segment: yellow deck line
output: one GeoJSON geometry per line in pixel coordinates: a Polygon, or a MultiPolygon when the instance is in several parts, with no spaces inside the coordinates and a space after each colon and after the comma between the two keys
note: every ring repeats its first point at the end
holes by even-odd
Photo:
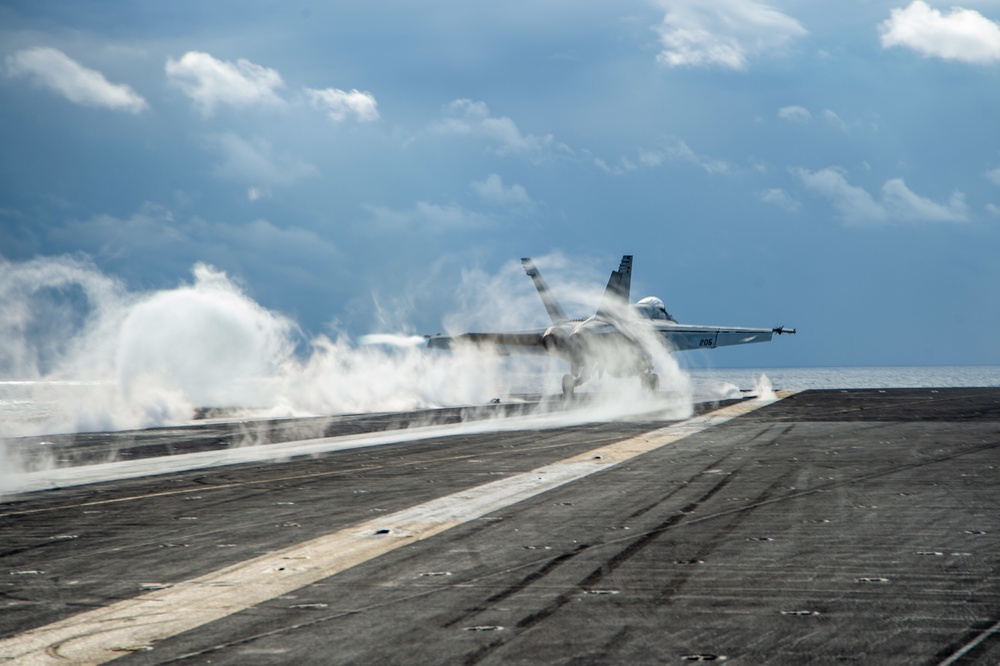
{"type": "Polygon", "coordinates": [[[555,488],[590,475],[775,402],[769,401],[746,401],[645,434],[588,451],[536,469],[465,490],[255,558],[161,589],[61,620],[0,641],[0,659],[27,665],[103,664],[136,650],[154,649],[156,643],[312,584],[366,561],[555,488]]]}

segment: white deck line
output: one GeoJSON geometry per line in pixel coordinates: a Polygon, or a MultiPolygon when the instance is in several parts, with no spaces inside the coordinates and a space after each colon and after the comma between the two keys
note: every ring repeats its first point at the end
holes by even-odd
{"type": "MultiPolygon", "coordinates": [[[[64,467],[57,467],[18,474],[8,481],[8,491],[22,493],[195,470],[230,465],[288,459],[295,457],[434,438],[511,430],[554,428],[609,419],[622,414],[605,414],[599,407],[596,412],[583,415],[578,411],[556,412],[470,421],[458,424],[424,426],[378,432],[257,445],[232,447],[218,450],[64,467]]],[[[647,413],[641,411],[623,416],[639,417],[663,413],[661,407],[647,413]]]]}
{"type": "Polygon", "coordinates": [[[240,562],[195,578],[98,609],[81,613],[0,641],[0,659],[27,665],[103,664],[136,650],[155,649],[156,643],[324,579],[373,558],[613,466],[772,403],[777,400],[743,402],[651,432],[599,448],[526,472],[468,489],[255,558],[240,562]]]}

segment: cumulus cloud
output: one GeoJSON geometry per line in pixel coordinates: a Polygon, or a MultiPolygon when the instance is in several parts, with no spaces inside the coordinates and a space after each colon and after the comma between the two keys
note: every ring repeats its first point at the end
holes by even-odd
{"type": "Polygon", "coordinates": [[[126,84],[111,84],[102,73],[83,66],[59,50],[48,47],[37,47],[18,51],[6,58],[6,69],[9,76],[27,78],[79,105],[138,113],[148,108],[147,101],[126,84]]]}
{"type": "Polygon", "coordinates": [[[792,170],[808,188],[830,200],[845,222],[856,224],[873,224],[895,222],[963,222],[969,219],[967,207],[962,192],[955,191],[946,203],[942,204],[918,195],[909,189],[902,178],[890,179],[881,188],[878,200],[862,187],[852,185],[848,182],[845,171],[835,166],[813,172],[803,169],[792,170]]]}
{"type": "Polygon", "coordinates": [[[849,133],[849,128],[846,122],[835,112],[829,109],[825,109],[822,113],[824,119],[845,133],[849,133]]]}
{"type": "Polygon", "coordinates": [[[801,106],[793,105],[791,106],[782,107],[778,112],[778,117],[785,120],[802,123],[807,123],[812,119],[812,115],[809,110],[801,106]]]}
{"type": "Polygon", "coordinates": [[[193,261],[210,261],[224,265],[256,262],[271,272],[295,273],[299,282],[311,282],[315,279],[309,276],[310,270],[340,256],[339,249],[312,230],[294,226],[282,227],[261,219],[246,223],[215,222],[198,217],[182,218],[166,207],[152,202],[145,202],[140,209],[127,218],[103,214],[80,220],[70,220],[48,231],[49,239],[58,245],[89,254],[102,260],[129,266],[141,265],[147,270],[157,270],[167,275],[175,272],[193,261]]]}
{"type": "Polygon", "coordinates": [[[208,137],[207,142],[208,147],[220,155],[221,161],[213,167],[213,174],[226,180],[248,183],[254,183],[259,193],[263,191],[259,184],[281,186],[290,184],[303,178],[313,176],[318,173],[315,167],[290,155],[276,152],[268,140],[261,138],[248,140],[231,133],[225,133],[208,137]]]}
{"type": "Polygon", "coordinates": [[[504,185],[500,176],[496,174],[491,174],[482,181],[476,181],[472,182],[472,188],[476,195],[486,202],[492,205],[506,207],[525,207],[530,205],[531,201],[524,187],[518,184],[514,184],[508,187],[504,185]]]}
{"type": "Polygon", "coordinates": [[[551,134],[540,136],[522,133],[511,118],[492,116],[486,103],[467,99],[456,99],[444,107],[445,119],[432,126],[432,131],[439,133],[483,138],[493,143],[495,152],[501,155],[520,155],[536,161],[549,159],[559,152],[570,153],[568,147],[557,143],[551,134]]]}
{"type": "Polygon", "coordinates": [[[987,179],[994,184],[1000,186],[1000,166],[984,173],[984,175],[987,179]]]}
{"type": "Polygon", "coordinates": [[[440,233],[440,232],[478,229],[487,225],[489,219],[481,213],[468,210],[457,204],[442,205],[419,201],[412,210],[397,210],[384,206],[369,205],[365,207],[370,216],[369,224],[371,228],[381,230],[427,232],[440,233]]]}
{"type": "Polygon", "coordinates": [[[211,221],[196,216],[185,218],[175,215],[168,207],[146,201],[140,209],[127,218],[101,214],[82,220],[72,220],[48,231],[49,239],[61,246],[84,252],[105,261],[130,266],[140,265],[169,275],[196,261],[207,261],[228,266],[260,264],[260,257],[269,257],[263,264],[268,272],[292,279],[299,284],[314,284],[321,280],[316,271],[318,267],[326,266],[342,257],[338,248],[312,230],[296,226],[280,227],[264,219],[235,223],[211,221]]]}
{"type": "Polygon", "coordinates": [[[250,186],[247,191],[247,197],[250,202],[255,202],[262,199],[271,197],[271,193],[270,189],[256,186],[250,186]]]}
{"type": "Polygon", "coordinates": [[[219,105],[242,107],[257,105],[268,105],[275,106],[283,104],[283,99],[275,92],[285,84],[277,71],[253,63],[245,59],[239,59],[235,63],[219,60],[206,53],[192,51],[187,53],[178,61],[168,59],[165,68],[167,76],[189,96],[204,116],[211,116],[219,105]]]}
{"type": "Polygon", "coordinates": [[[678,138],[671,138],[656,148],[640,151],[640,163],[646,166],[659,166],[662,162],[669,160],[686,162],[696,166],[711,174],[723,174],[732,172],[732,168],[728,162],[710,157],[697,153],[684,141],[678,138]]]}
{"type": "Polygon", "coordinates": [[[844,170],[833,167],[813,172],[803,169],[793,171],[807,187],[831,200],[845,221],[854,222],[884,222],[887,218],[885,209],[877,203],[871,195],[863,188],[850,185],[847,181],[844,170]]]}
{"type": "MultiPolygon", "coordinates": [[[[798,105],[793,105],[780,108],[778,112],[778,117],[787,121],[805,124],[811,122],[813,118],[813,114],[806,108],[798,105]]],[[[835,112],[829,109],[826,109],[821,112],[820,117],[843,132],[848,133],[849,128],[846,122],[835,112]]]]}
{"type": "Polygon", "coordinates": [[[335,88],[319,89],[306,88],[306,92],[314,108],[326,112],[331,121],[338,123],[343,121],[350,115],[355,116],[357,120],[364,122],[371,122],[379,119],[376,100],[370,92],[363,92],[353,89],[349,92],[335,88]]]}
{"type": "Polygon", "coordinates": [[[946,204],[940,204],[926,198],[917,195],[906,186],[902,178],[888,180],[882,187],[881,194],[883,205],[891,219],[906,221],[953,222],[968,221],[968,212],[963,193],[957,191],[953,193],[946,204]]]}
{"type": "Polygon", "coordinates": [[[907,47],[925,56],[976,64],[989,64],[1000,60],[1000,25],[974,10],[954,7],[945,15],[922,0],[916,0],[908,6],[891,10],[890,18],[879,24],[882,47],[887,48],[895,46],[907,47]]]}
{"type": "Polygon", "coordinates": [[[800,209],[801,204],[782,189],[778,188],[772,188],[759,193],[759,198],[762,202],[774,205],[787,211],[792,213],[796,212],[800,209]]]}
{"type": "Polygon", "coordinates": [[[658,61],[672,67],[687,66],[714,66],[736,70],[745,70],[752,59],[770,53],[781,51],[796,39],[809,33],[797,20],[766,4],[753,0],[672,0],[663,3],[667,10],[661,25],[657,26],[663,50],[657,57],[658,61]]]}
{"type": "Polygon", "coordinates": [[[611,175],[620,176],[641,169],[652,169],[657,168],[668,162],[684,162],[695,166],[711,174],[727,174],[733,172],[733,168],[727,161],[714,158],[696,152],[683,140],[676,137],[668,137],[660,143],[652,147],[639,149],[637,159],[633,160],[626,157],[620,158],[617,163],[610,164],[599,158],[593,158],[593,162],[603,171],[611,175]]]}

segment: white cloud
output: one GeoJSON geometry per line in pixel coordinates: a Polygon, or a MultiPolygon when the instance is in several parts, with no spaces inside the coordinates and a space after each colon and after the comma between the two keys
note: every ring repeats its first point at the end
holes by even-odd
{"type": "Polygon", "coordinates": [[[794,40],[808,34],[807,30],[795,19],[770,6],[754,0],[671,0],[663,3],[667,10],[661,25],[657,27],[663,49],[656,59],[669,66],[715,66],[736,70],[745,70],[751,59],[768,53],[782,50],[794,40]]]}
{"type": "Polygon", "coordinates": [[[800,209],[801,204],[780,188],[772,188],[759,193],[759,197],[762,202],[774,205],[787,211],[792,213],[796,212],[800,209]]]}
{"type": "Polygon", "coordinates": [[[823,118],[845,133],[849,133],[849,128],[845,122],[841,119],[837,113],[829,109],[827,109],[822,112],[823,118]]]}
{"type": "Polygon", "coordinates": [[[271,193],[270,189],[260,187],[252,186],[247,189],[247,197],[250,202],[255,202],[261,199],[271,197],[271,193]]]}
{"type": "Polygon", "coordinates": [[[521,133],[514,121],[507,117],[492,117],[486,104],[468,99],[456,99],[444,107],[446,118],[432,126],[432,130],[439,133],[482,137],[494,143],[496,152],[501,155],[513,154],[525,156],[535,161],[540,161],[550,158],[557,152],[571,153],[570,149],[562,144],[557,144],[552,135],[539,136],[521,133]]]}
{"type": "Polygon", "coordinates": [[[882,47],[904,46],[926,56],[977,64],[988,64],[1000,60],[1000,25],[986,18],[977,11],[954,6],[947,15],[931,7],[922,0],[915,0],[908,7],[893,9],[889,18],[879,25],[882,47]]]}
{"type": "Polygon", "coordinates": [[[728,162],[696,153],[684,140],[674,137],[669,137],[660,144],[651,148],[639,148],[636,162],[623,156],[614,164],[609,164],[601,158],[592,158],[594,164],[607,174],[619,176],[641,169],[652,169],[657,168],[667,162],[685,162],[695,166],[711,174],[727,174],[733,172],[733,168],[728,162]]]}
{"type": "Polygon", "coordinates": [[[843,220],[848,223],[861,224],[896,222],[968,222],[968,210],[961,192],[954,192],[946,204],[941,204],[916,194],[909,189],[901,178],[890,179],[882,186],[878,200],[861,187],[851,185],[847,180],[845,171],[836,167],[830,167],[814,172],[801,169],[792,170],[808,188],[831,200],[843,220]]]}
{"type": "Polygon", "coordinates": [[[984,175],[987,179],[994,184],[1000,186],[1000,166],[984,173],[984,175]]]}
{"type": "Polygon", "coordinates": [[[109,83],[102,73],[85,67],[57,49],[46,47],[37,47],[19,51],[6,58],[7,74],[14,77],[26,77],[80,105],[138,113],[148,108],[146,100],[127,85],[109,83]]]}
{"type": "MultiPolygon", "coordinates": [[[[214,175],[224,179],[253,184],[259,195],[266,190],[258,184],[277,185],[288,185],[302,178],[316,175],[317,171],[315,167],[287,154],[277,154],[266,139],[259,138],[247,140],[231,133],[226,133],[208,137],[208,145],[221,155],[222,161],[213,168],[214,175]]],[[[252,194],[247,194],[253,201],[252,194]]]]}
{"type": "Polygon", "coordinates": [[[218,105],[229,105],[239,107],[257,105],[281,105],[284,101],[275,91],[285,85],[278,71],[257,65],[245,59],[239,59],[235,63],[218,60],[206,53],[192,51],[187,53],[178,61],[168,59],[165,67],[166,75],[194,101],[196,107],[206,116],[212,115],[218,105]]]}
{"type": "Polygon", "coordinates": [[[107,261],[120,261],[133,266],[137,261],[169,273],[195,261],[206,261],[233,266],[260,262],[261,257],[269,257],[263,269],[301,284],[316,284],[323,281],[318,272],[341,259],[342,255],[336,246],[313,231],[302,227],[279,227],[267,220],[259,219],[246,223],[213,222],[196,216],[184,219],[179,218],[163,205],[147,202],[129,218],[118,218],[104,213],[84,220],[72,220],[49,230],[49,238],[76,251],[83,251],[107,261]]]}
{"type": "MultiPolygon", "coordinates": [[[[603,159],[594,156],[593,160],[594,164],[607,174],[618,176],[637,170],[641,167],[631,160],[625,157],[621,157],[616,165],[610,165],[603,159]]],[[[654,168],[660,165],[663,161],[662,157],[651,155],[649,163],[643,163],[640,165],[649,168],[654,168]]],[[[645,151],[640,149],[640,160],[645,151]]]]}
{"type": "Polygon", "coordinates": [[[330,119],[336,123],[344,121],[351,113],[360,121],[365,122],[375,121],[379,119],[376,100],[370,92],[363,92],[353,89],[349,92],[335,88],[319,89],[306,88],[306,92],[314,108],[327,112],[330,119]]]}
{"type": "Polygon", "coordinates": [[[843,170],[834,167],[830,167],[816,172],[810,172],[804,169],[799,169],[794,171],[807,187],[831,200],[846,222],[883,222],[887,220],[887,213],[873,198],[869,193],[862,188],[850,185],[847,181],[843,170]]]}
{"type": "MultiPolygon", "coordinates": [[[[784,107],[778,110],[778,117],[787,121],[805,124],[811,122],[813,118],[813,114],[806,108],[798,105],[793,105],[784,107]]],[[[837,113],[829,109],[824,109],[820,115],[825,120],[845,133],[849,133],[849,127],[840,117],[837,113]]]]}
{"type": "Polygon", "coordinates": [[[438,232],[478,229],[487,225],[489,219],[483,214],[468,210],[457,204],[440,205],[419,201],[412,210],[397,210],[384,206],[369,205],[365,207],[371,217],[367,227],[383,231],[394,231],[438,232]]]}
{"type": "Polygon", "coordinates": [[[994,204],[990,203],[985,206],[988,213],[994,216],[1000,216],[1000,208],[994,204]]]}
{"type": "Polygon", "coordinates": [[[778,118],[795,122],[806,123],[812,119],[812,114],[805,108],[801,106],[794,105],[783,107],[778,111],[778,118]]]}
{"type": "Polygon", "coordinates": [[[500,176],[496,174],[491,174],[482,181],[475,181],[471,184],[475,194],[488,203],[496,206],[515,207],[523,207],[530,206],[531,201],[524,187],[518,184],[514,184],[508,187],[504,185],[500,176]]]}
{"type": "Polygon", "coordinates": [[[907,188],[902,178],[888,180],[882,187],[881,196],[883,204],[891,219],[906,221],[953,222],[968,221],[968,212],[963,193],[957,191],[953,193],[946,204],[940,204],[923,197],[917,195],[907,188]]]}
{"type": "Polygon", "coordinates": [[[696,166],[711,174],[721,174],[730,173],[732,169],[728,162],[696,153],[685,141],[677,138],[672,138],[657,148],[650,150],[640,150],[640,162],[645,166],[657,166],[665,160],[670,160],[687,162],[696,166]]]}

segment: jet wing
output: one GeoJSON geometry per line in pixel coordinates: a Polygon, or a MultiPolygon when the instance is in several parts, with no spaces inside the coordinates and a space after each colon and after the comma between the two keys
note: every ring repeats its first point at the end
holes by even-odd
{"type": "Polygon", "coordinates": [[[771,341],[773,333],[795,333],[792,329],[786,330],[781,327],[774,329],[731,327],[717,327],[688,325],[662,324],[655,327],[671,349],[678,351],[697,349],[713,349],[718,347],[771,341]]]}
{"type": "Polygon", "coordinates": [[[463,346],[469,346],[487,349],[503,355],[508,355],[512,353],[545,354],[546,350],[542,341],[545,330],[544,329],[518,332],[486,333],[467,333],[455,336],[437,335],[427,337],[427,347],[431,349],[441,349],[448,350],[463,346]]]}

